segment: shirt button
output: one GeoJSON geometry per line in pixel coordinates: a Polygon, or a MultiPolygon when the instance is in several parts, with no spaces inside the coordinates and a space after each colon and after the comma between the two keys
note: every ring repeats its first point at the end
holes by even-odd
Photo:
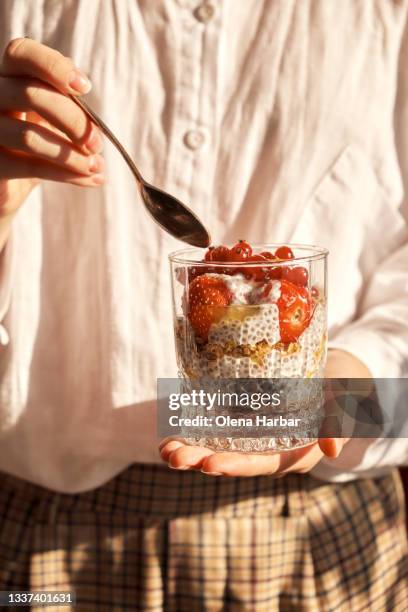
{"type": "Polygon", "coordinates": [[[184,136],[184,142],[187,147],[192,150],[196,150],[200,148],[204,144],[205,140],[205,137],[202,131],[196,130],[191,130],[186,132],[184,136]]]}
{"type": "Polygon", "coordinates": [[[205,2],[195,9],[194,14],[195,18],[199,21],[203,23],[207,23],[213,16],[215,11],[214,7],[211,3],[207,2],[205,2]]]}

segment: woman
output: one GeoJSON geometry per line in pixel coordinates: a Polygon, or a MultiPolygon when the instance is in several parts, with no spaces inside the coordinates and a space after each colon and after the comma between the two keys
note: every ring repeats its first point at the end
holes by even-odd
{"type": "Polygon", "coordinates": [[[329,377],[402,376],[408,355],[407,235],[401,211],[402,181],[408,178],[406,150],[406,27],[408,3],[377,0],[370,3],[313,1],[198,2],[191,0],[39,3],[3,1],[0,8],[0,39],[5,50],[1,66],[0,101],[0,245],[2,249],[0,381],[1,481],[0,583],[2,590],[76,590],[78,609],[335,610],[400,609],[407,602],[407,550],[402,493],[395,466],[407,460],[407,444],[402,440],[321,440],[309,449],[271,457],[210,454],[172,442],[161,445],[161,456],[175,471],[161,465],[155,433],[155,378],[175,375],[166,254],[179,245],[154,225],[141,207],[134,181],[117,153],[102,138],[69,96],[89,93],[89,102],[127,146],[148,179],[191,204],[219,242],[232,242],[242,236],[255,242],[282,241],[317,243],[331,247],[329,377]]]}

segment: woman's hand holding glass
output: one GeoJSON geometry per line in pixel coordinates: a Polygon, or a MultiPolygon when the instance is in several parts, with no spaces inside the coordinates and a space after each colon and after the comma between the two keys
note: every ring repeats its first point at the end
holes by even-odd
{"type": "MultiPolygon", "coordinates": [[[[324,456],[333,459],[338,458],[349,438],[319,438],[313,445],[280,453],[270,454],[257,454],[226,452],[216,452],[207,448],[187,445],[179,440],[165,439],[160,446],[161,458],[172,468],[182,470],[195,470],[214,476],[247,476],[270,475],[276,478],[282,477],[289,473],[306,473],[312,470],[324,456]]],[[[364,364],[354,356],[344,351],[338,350],[331,350],[328,354],[326,377],[331,378],[371,378],[370,373],[364,364]]]]}

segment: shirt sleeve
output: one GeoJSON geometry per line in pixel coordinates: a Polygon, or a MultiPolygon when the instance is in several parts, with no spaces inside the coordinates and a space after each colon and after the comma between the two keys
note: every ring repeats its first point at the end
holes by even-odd
{"type": "Polygon", "coordinates": [[[405,223],[396,240],[395,251],[389,255],[367,283],[359,308],[358,318],[352,323],[339,330],[329,343],[329,347],[346,350],[356,356],[368,367],[374,378],[395,378],[408,376],[408,230],[407,225],[408,213],[408,27],[406,23],[401,45],[398,67],[398,79],[394,118],[394,134],[405,197],[400,210],[405,223]]]}
{"type": "MultiPolygon", "coordinates": [[[[368,282],[360,305],[358,318],[350,324],[339,330],[329,342],[329,347],[345,350],[358,358],[367,366],[374,378],[399,378],[408,376],[408,233],[407,229],[408,209],[408,28],[406,23],[401,46],[398,70],[398,84],[394,117],[395,140],[405,197],[401,207],[401,212],[405,221],[405,227],[396,245],[395,251],[385,260],[368,282]]],[[[324,480],[335,481],[345,481],[357,478],[379,476],[396,466],[408,464],[408,438],[353,439],[348,442],[338,459],[324,458],[313,471],[313,475],[324,480]]],[[[404,430],[408,424],[408,415],[405,403],[393,406],[395,418],[404,423],[404,430]]]]}
{"type": "Polygon", "coordinates": [[[329,342],[329,348],[336,348],[350,352],[362,361],[370,371],[374,378],[397,378],[408,375],[408,242],[386,259],[369,282],[360,307],[361,315],[358,319],[339,331],[329,342]]]}
{"type": "Polygon", "coordinates": [[[12,243],[13,242],[12,231],[4,248],[0,254],[0,351],[2,346],[9,344],[9,336],[7,331],[3,324],[4,318],[8,310],[10,303],[11,295],[12,261],[13,247],[12,243]]]}

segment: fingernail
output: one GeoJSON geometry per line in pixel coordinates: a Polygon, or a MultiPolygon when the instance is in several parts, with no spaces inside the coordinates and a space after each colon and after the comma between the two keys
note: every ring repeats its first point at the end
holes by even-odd
{"type": "Polygon", "coordinates": [[[186,470],[190,469],[191,466],[186,465],[175,467],[170,464],[168,464],[168,467],[175,470],[186,470]]]}
{"type": "Polygon", "coordinates": [[[104,175],[98,174],[91,177],[92,182],[96,185],[101,185],[105,183],[106,182],[106,178],[104,175]]]}
{"type": "Polygon", "coordinates": [[[224,475],[223,473],[219,472],[213,472],[209,471],[201,470],[201,473],[208,475],[215,476],[220,476],[224,475]]]}
{"type": "Polygon", "coordinates": [[[98,153],[102,150],[103,146],[103,142],[101,137],[97,129],[92,127],[92,131],[90,136],[86,143],[86,147],[89,152],[92,153],[98,153]]]}
{"type": "Polygon", "coordinates": [[[71,88],[80,93],[83,94],[89,93],[92,87],[90,80],[81,72],[77,70],[71,72],[69,80],[69,84],[71,88]]]}
{"type": "Polygon", "coordinates": [[[101,156],[97,155],[94,156],[89,159],[89,171],[93,173],[99,173],[103,170],[104,166],[104,160],[101,156]]]}

